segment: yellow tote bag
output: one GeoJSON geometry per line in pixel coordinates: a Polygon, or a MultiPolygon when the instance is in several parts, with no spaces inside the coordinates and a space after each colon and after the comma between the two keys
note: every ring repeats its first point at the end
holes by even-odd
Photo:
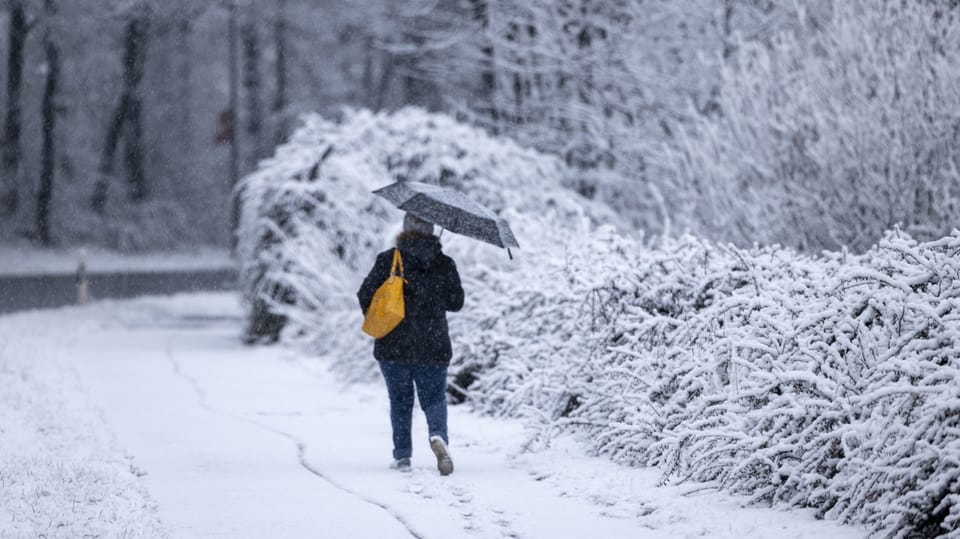
{"type": "Polygon", "coordinates": [[[380,339],[391,332],[404,318],[405,314],[403,291],[403,285],[406,281],[403,277],[404,273],[402,259],[398,249],[395,249],[390,275],[376,291],[367,310],[362,328],[363,332],[376,339],[380,339]],[[396,273],[399,267],[399,275],[396,273]]]}

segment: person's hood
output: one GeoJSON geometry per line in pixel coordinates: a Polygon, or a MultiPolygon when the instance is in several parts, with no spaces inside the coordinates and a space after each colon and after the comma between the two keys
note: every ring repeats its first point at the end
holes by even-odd
{"type": "Polygon", "coordinates": [[[442,253],[441,245],[438,237],[430,234],[425,234],[414,231],[408,231],[397,235],[396,244],[399,249],[405,266],[426,268],[432,265],[439,257],[442,253]]]}

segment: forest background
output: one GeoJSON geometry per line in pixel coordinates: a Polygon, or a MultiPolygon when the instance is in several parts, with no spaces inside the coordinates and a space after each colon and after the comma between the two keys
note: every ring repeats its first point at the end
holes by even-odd
{"type": "Polygon", "coordinates": [[[445,113],[562,158],[576,173],[569,187],[609,205],[649,237],[686,232],[737,245],[777,243],[802,250],[850,248],[862,252],[895,225],[920,238],[940,237],[954,227],[960,198],[960,98],[956,54],[960,47],[956,0],[876,0],[777,2],[760,0],[272,0],[4,0],[0,13],[0,81],[0,243],[91,244],[129,251],[230,243],[233,221],[232,188],[297,127],[300,114],[313,110],[334,118],[346,107],[391,110],[410,105],[445,113]]]}

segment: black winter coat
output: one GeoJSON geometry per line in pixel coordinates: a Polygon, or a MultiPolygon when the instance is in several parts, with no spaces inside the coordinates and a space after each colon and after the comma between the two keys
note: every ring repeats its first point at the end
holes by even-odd
{"type": "MultiPolygon", "coordinates": [[[[402,258],[406,282],[404,286],[405,318],[395,329],[374,343],[374,357],[380,361],[391,361],[447,367],[453,354],[445,312],[459,310],[463,307],[464,294],[455,262],[443,253],[437,236],[406,232],[397,237],[397,244],[402,258]]],[[[393,248],[379,254],[374,265],[358,292],[359,303],[365,314],[376,291],[389,276],[393,255],[393,248]]]]}

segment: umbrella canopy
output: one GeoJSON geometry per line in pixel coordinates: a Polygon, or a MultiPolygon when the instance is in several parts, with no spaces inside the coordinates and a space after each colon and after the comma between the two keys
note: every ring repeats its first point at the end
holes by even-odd
{"type": "Polygon", "coordinates": [[[449,188],[418,182],[400,181],[372,192],[391,202],[400,209],[455,233],[483,241],[502,248],[519,247],[517,242],[508,224],[493,211],[470,199],[458,191],[449,188]]]}

